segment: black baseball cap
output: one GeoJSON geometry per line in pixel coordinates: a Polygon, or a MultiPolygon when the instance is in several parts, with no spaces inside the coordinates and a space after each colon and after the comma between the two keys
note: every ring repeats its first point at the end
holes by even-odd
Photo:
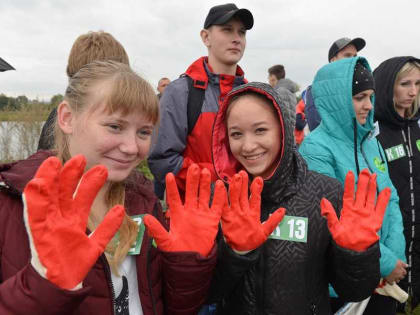
{"type": "Polygon", "coordinates": [[[333,57],[341,50],[347,46],[351,44],[355,46],[356,50],[359,51],[365,47],[366,43],[364,39],[360,38],[356,38],[352,39],[343,37],[337,40],[333,43],[329,50],[328,57],[328,61],[330,62],[333,57]]]}
{"type": "Polygon", "coordinates": [[[242,22],[247,30],[252,29],[254,21],[252,13],[248,10],[243,8],[239,10],[236,5],[232,3],[227,3],[229,4],[220,5],[212,7],[209,12],[205,20],[204,27],[206,29],[213,25],[222,25],[229,21],[229,20],[235,16],[242,22]]]}

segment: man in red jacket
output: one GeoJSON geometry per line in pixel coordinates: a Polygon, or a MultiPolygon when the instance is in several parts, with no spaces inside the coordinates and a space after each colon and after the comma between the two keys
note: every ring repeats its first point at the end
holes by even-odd
{"type": "MultiPolygon", "coordinates": [[[[208,56],[200,58],[191,64],[181,77],[170,83],[160,101],[161,117],[157,141],[148,160],[149,166],[158,184],[163,185],[165,176],[169,172],[175,173],[178,186],[181,190],[185,190],[186,171],[192,163],[197,163],[200,167],[209,169],[212,176],[212,181],[216,180],[211,158],[211,133],[214,119],[219,107],[219,102],[235,87],[245,83],[244,72],[237,64],[244,54],[246,43],[246,32],[253,27],[253,17],[250,11],[246,9],[238,9],[235,4],[231,3],[212,7],[207,16],[200,34],[202,41],[208,50],[208,56]],[[199,107],[197,118],[191,121],[189,114],[189,97],[197,91],[202,93],[202,100],[192,104],[199,107]],[[195,92],[191,92],[194,88],[195,92]]],[[[161,194],[159,198],[164,199],[161,194]]]]}

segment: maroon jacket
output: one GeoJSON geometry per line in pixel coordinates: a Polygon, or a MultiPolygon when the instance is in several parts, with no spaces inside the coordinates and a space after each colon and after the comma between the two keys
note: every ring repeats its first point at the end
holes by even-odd
{"type": "MultiPolygon", "coordinates": [[[[52,153],[40,151],[26,160],[0,166],[0,314],[71,314],[84,315],[99,314],[104,315],[113,314],[113,296],[110,269],[104,254],[99,258],[84,280],[82,289],[74,291],[63,290],[41,277],[30,264],[30,251],[28,237],[23,219],[22,191],[27,183],[34,175],[39,166],[52,153]]],[[[139,295],[144,314],[196,314],[205,300],[216,261],[216,247],[206,259],[195,253],[163,253],[155,248],[145,232],[140,253],[136,258],[139,295]]],[[[137,173],[127,185],[125,207],[129,215],[149,213],[157,217],[163,222],[163,216],[158,202],[150,188],[150,182],[141,175],[137,173]]]]}

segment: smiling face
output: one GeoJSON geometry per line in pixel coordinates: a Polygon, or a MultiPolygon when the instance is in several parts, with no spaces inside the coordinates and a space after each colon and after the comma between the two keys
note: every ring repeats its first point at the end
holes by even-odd
{"type": "Polygon", "coordinates": [[[58,116],[61,123],[60,127],[67,137],[70,155],[74,156],[78,154],[83,154],[87,160],[87,170],[95,165],[100,164],[106,166],[108,170],[108,181],[113,182],[119,182],[125,180],[131,172],[142,160],[146,158],[150,148],[152,135],[154,124],[149,120],[138,110],[124,114],[122,110],[111,112],[101,96],[103,90],[100,86],[96,88],[98,96],[89,98],[90,102],[82,112],[76,112],[65,102],[61,103],[58,109],[58,116]]]}
{"type": "Polygon", "coordinates": [[[403,74],[399,75],[394,85],[394,103],[395,109],[402,118],[408,116],[409,112],[412,108],[415,100],[419,98],[420,88],[420,68],[412,68],[411,70],[403,74]]]}
{"type": "Polygon", "coordinates": [[[373,107],[371,99],[374,92],[372,89],[371,89],[360,92],[352,97],[353,105],[357,121],[362,125],[366,123],[369,113],[372,109],[373,107]]]}
{"type": "Polygon", "coordinates": [[[266,178],[270,177],[275,170],[279,161],[281,148],[281,126],[277,115],[273,106],[268,99],[264,100],[254,95],[244,95],[233,101],[230,105],[227,114],[227,130],[229,141],[231,151],[233,155],[251,175],[266,178]]]}
{"type": "Polygon", "coordinates": [[[208,29],[203,29],[201,32],[201,36],[204,43],[208,47],[209,61],[213,68],[223,68],[223,67],[236,65],[243,56],[246,44],[246,30],[244,25],[240,20],[232,19],[225,24],[221,25],[213,25],[208,29]]]}

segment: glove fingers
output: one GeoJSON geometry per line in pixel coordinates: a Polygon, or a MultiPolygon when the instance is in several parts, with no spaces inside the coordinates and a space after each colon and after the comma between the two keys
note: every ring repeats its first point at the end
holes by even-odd
{"type": "Polygon", "coordinates": [[[26,211],[28,220],[33,236],[36,237],[36,231],[42,231],[46,226],[46,221],[48,214],[48,209],[50,209],[48,195],[43,187],[42,183],[43,179],[33,179],[26,185],[22,199],[24,206],[24,211],[26,211]]]}
{"type": "MultiPolygon", "coordinates": [[[[322,198],[321,203],[321,212],[322,216],[326,217],[327,221],[328,227],[333,236],[339,223],[336,213],[332,205],[328,199],[322,198]]],[[[343,210],[341,211],[344,211],[344,207],[343,210]]],[[[343,214],[344,213],[340,214],[343,215],[343,214]]]]}
{"type": "Polygon", "coordinates": [[[90,240],[96,244],[100,248],[102,253],[106,246],[109,242],[114,236],[120,227],[122,223],[125,216],[125,212],[124,207],[120,205],[116,205],[110,210],[108,212],[101,223],[90,237],[90,240]]]}
{"type": "Polygon", "coordinates": [[[199,201],[203,208],[206,209],[209,207],[210,198],[210,194],[211,176],[210,171],[206,168],[205,168],[201,170],[199,188],[199,201]]]}
{"type": "Polygon", "coordinates": [[[382,190],[378,196],[377,202],[376,203],[375,214],[376,218],[375,223],[376,223],[375,230],[376,231],[380,230],[388,203],[391,195],[391,191],[390,188],[386,187],[386,188],[382,190]]]}
{"type": "Polygon", "coordinates": [[[40,166],[37,171],[34,177],[35,178],[43,178],[47,183],[48,184],[56,184],[58,181],[58,177],[61,167],[62,167],[60,162],[58,158],[54,157],[50,157],[44,161],[40,166]]]}
{"type": "Polygon", "coordinates": [[[362,209],[365,207],[366,203],[366,199],[368,188],[369,183],[371,175],[367,169],[363,169],[361,173],[359,175],[357,187],[356,197],[355,206],[358,209],[362,209]]]}
{"type": "Polygon", "coordinates": [[[366,202],[367,208],[370,210],[375,209],[376,189],[377,185],[376,182],[377,176],[375,173],[371,175],[368,187],[366,202]]]}
{"type": "MultiPolygon", "coordinates": [[[[222,211],[227,203],[228,203],[227,198],[227,194],[226,189],[222,181],[221,180],[217,180],[215,184],[215,190],[212,204],[211,209],[212,212],[216,214],[220,221],[221,214],[222,216],[222,211]]],[[[229,211],[229,209],[226,210],[229,211]]]]}
{"type": "Polygon", "coordinates": [[[249,189],[248,182],[249,184],[248,175],[245,171],[241,170],[243,171],[238,172],[242,179],[242,184],[240,190],[240,201],[241,209],[244,211],[249,208],[249,200],[248,193],[249,189]]]}
{"type": "Polygon", "coordinates": [[[67,162],[61,170],[59,177],[59,202],[60,206],[65,205],[69,205],[73,200],[73,195],[76,190],[77,186],[86,166],[86,160],[84,156],[80,155],[76,155],[67,162]]]}
{"type": "Polygon", "coordinates": [[[176,212],[176,209],[178,209],[183,206],[182,205],[175,178],[174,174],[169,172],[166,176],[166,192],[167,202],[171,211],[172,214],[176,212]]]}
{"type": "Polygon", "coordinates": [[[185,204],[185,208],[192,209],[197,209],[198,207],[198,196],[200,176],[200,169],[198,165],[197,164],[193,164],[188,168],[186,181],[185,204]]]}
{"type": "Polygon", "coordinates": [[[352,171],[350,171],[346,174],[344,186],[343,200],[343,204],[349,203],[352,205],[353,205],[355,196],[354,193],[355,183],[355,179],[354,175],[352,171]]]}
{"type": "Polygon", "coordinates": [[[169,233],[161,224],[156,218],[150,215],[145,215],[143,219],[143,221],[147,229],[148,233],[148,234],[151,238],[155,239],[157,246],[163,250],[165,250],[164,245],[169,239],[169,233]]]}
{"type": "Polygon", "coordinates": [[[263,230],[265,235],[268,237],[268,235],[270,235],[279,224],[282,220],[285,214],[285,211],[287,211],[283,208],[279,208],[271,215],[270,216],[262,225],[263,230]]]}
{"type": "Polygon", "coordinates": [[[249,206],[251,210],[253,216],[256,218],[260,219],[261,196],[261,193],[263,189],[263,179],[260,177],[256,177],[252,182],[250,189],[251,190],[251,194],[249,202],[249,206]]]}
{"type": "Polygon", "coordinates": [[[235,209],[237,211],[242,211],[241,208],[240,201],[240,197],[242,185],[242,178],[239,174],[235,174],[230,184],[229,189],[229,195],[231,210],[235,209]]]}
{"type": "Polygon", "coordinates": [[[92,205],[98,193],[105,183],[108,175],[108,172],[105,166],[99,165],[93,167],[84,174],[77,189],[76,195],[74,201],[74,208],[69,205],[61,205],[61,211],[63,216],[69,219],[73,219],[75,215],[74,211],[76,211],[79,219],[79,227],[83,230],[85,230],[92,205]]]}

